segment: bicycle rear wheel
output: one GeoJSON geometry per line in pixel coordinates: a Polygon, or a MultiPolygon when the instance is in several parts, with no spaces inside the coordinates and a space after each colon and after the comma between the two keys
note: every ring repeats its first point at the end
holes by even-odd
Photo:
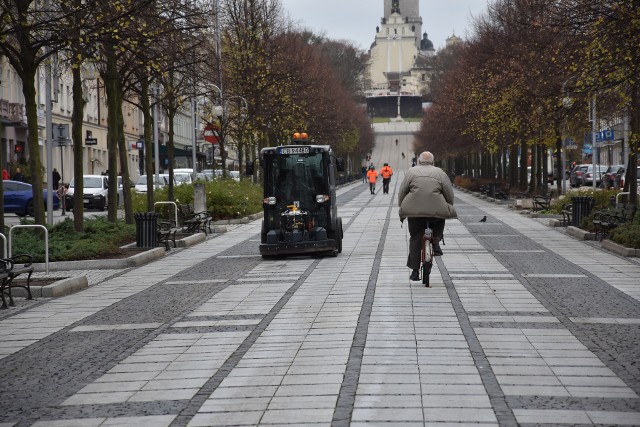
{"type": "Polygon", "coordinates": [[[430,287],[430,274],[432,269],[433,263],[433,246],[431,240],[427,240],[425,243],[424,254],[424,258],[422,264],[422,282],[426,287],[430,287]]]}

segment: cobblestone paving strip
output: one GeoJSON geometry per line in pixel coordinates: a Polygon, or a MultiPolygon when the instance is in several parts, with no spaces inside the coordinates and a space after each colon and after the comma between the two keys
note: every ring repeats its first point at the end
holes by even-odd
{"type": "MultiPolygon", "coordinates": [[[[511,230],[505,224],[515,225],[514,214],[502,213],[500,218],[504,223],[492,219],[485,224],[469,223],[465,224],[487,250],[494,253],[501,268],[507,267],[522,289],[543,306],[543,310],[535,309],[535,316],[526,316],[523,311],[514,316],[506,306],[504,315],[497,313],[491,297],[478,300],[470,319],[473,327],[509,405],[516,402],[512,407],[518,423],[559,423],[573,419],[577,422],[627,425],[631,422],[640,423],[640,400],[637,395],[638,381],[637,369],[626,359],[621,347],[628,347],[630,354],[638,354],[637,326],[610,324],[579,327],[566,314],[613,314],[638,318],[638,303],[605,283],[589,271],[602,272],[599,260],[592,266],[578,265],[555,257],[547,259],[548,248],[539,255],[533,253],[524,257],[504,247],[512,244],[507,240],[497,240],[485,234],[481,239],[482,229],[501,227],[506,234],[511,230]],[[618,348],[610,355],[612,342],[606,342],[597,329],[606,329],[610,337],[626,337],[615,344],[618,348]],[[539,322],[542,311],[546,311],[557,326],[545,329],[539,322]],[[535,406],[540,396],[548,397],[544,409],[535,406]],[[556,411],[566,408],[569,400],[573,409],[565,414],[556,411]],[[586,414],[595,409],[600,411],[593,418],[586,414]],[[541,266],[548,271],[539,274],[541,266]],[[531,405],[527,406],[527,396],[531,405]]],[[[550,242],[556,252],[561,247],[548,232],[532,233],[531,228],[537,229],[535,222],[533,227],[518,227],[533,243],[544,247],[550,242]],[[542,234],[549,240],[538,238],[542,234]]],[[[478,283],[487,296],[496,291],[496,282],[478,283]]],[[[619,270],[634,270],[634,265],[619,263],[619,270]]],[[[456,267],[471,270],[471,264],[458,261],[456,267]]],[[[564,249],[573,253],[575,249],[565,238],[564,249]]],[[[458,210],[467,213],[473,210],[464,205],[458,210]]],[[[455,290],[466,285],[454,280],[455,290]]]]}
{"type": "MultiPolygon", "coordinates": [[[[135,330],[84,332],[76,332],[69,336],[59,335],[65,328],[79,321],[85,322],[84,326],[91,325],[116,325],[124,319],[146,323],[155,321],[163,313],[160,302],[167,301],[166,294],[161,292],[158,297],[144,296],[182,268],[188,268],[206,257],[200,252],[189,255],[188,251],[181,252],[162,260],[165,268],[159,272],[157,265],[144,266],[77,294],[44,303],[1,322],[0,330],[4,335],[2,346],[7,347],[12,338],[23,340],[37,330],[39,335],[37,342],[31,342],[28,351],[37,353],[42,365],[33,371],[20,355],[7,356],[0,367],[3,372],[11,372],[11,376],[3,374],[3,397],[8,390],[12,392],[11,399],[4,399],[4,419],[11,419],[13,414],[23,414],[19,425],[29,425],[29,421],[42,417],[46,419],[73,419],[88,413],[96,415],[119,413],[160,415],[172,410],[177,413],[177,405],[170,401],[161,408],[156,404],[142,404],[137,407],[115,404],[103,406],[105,410],[81,408],[55,408],[55,404],[86,383],[87,379],[107,368],[114,358],[122,357],[123,349],[132,348],[132,343],[144,344],[149,336],[149,331],[135,330]],[[130,304],[132,299],[143,298],[125,311],[121,308],[130,304]],[[44,388],[36,384],[48,384],[44,388]]],[[[236,244],[241,233],[226,240],[222,238],[210,252],[215,253],[236,244]]],[[[216,292],[213,288],[206,292],[216,292]]]]}
{"type": "MultiPolygon", "coordinates": [[[[112,402],[111,406],[131,405],[137,401],[142,409],[154,402],[158,403],[170,399],[190,399],[200,391],[200,378],[211,378],[214,372],[200,370],[198,360],[206,361],[209,368],[218,366],[213,359],[201,356],[224,331],[226,336],[245,339],[255,328],[239,327],[228,329],[219,326],[222,321],[249,321],[255,324],[255,318],[261,316],[256,313],[256,305],[250,302],[244,310],[233,295],[239,292],[238,286],[260,287],[278,286],[282,284],[282,279],[269,286],[270,268],[277,267],[276,263],[271,262],[268,269],[261,272],[259,266],[245,274],[246,278],[238,278],[235,283],[217,293],[215,297],[192,311],[186,318],[195,319],[199,322],[214,322],[194,324],[189,322],[175,322],[172,327],[181,327],[179,333],[169,330],[114,367],[109,373],[67,400],[65,404],[79,408],[89,406],[98,412],[102,411],[95,403],[112,402]],[[110,392],[123,385],[122,381],[133,376],[139,380],[130,383],[134,388],[127,392],[110,392]],[[190,339],[195,337],[199,340],[190,347],[184,348],[180,335],[190,339]],[[191,386],[186,382],[178,382],[177,376],[194,377],[191,386]],[[234,315],[216,316],[212,319],[207,314],[212,313],[235,313],[234,315]],[[176,357],[167,365],[168,357],[176,357]],[[205,340],[211,343],[204,345],[205,340]],[[191,352],[195,348],[202,349],[191,352]],[[211,323],[218,326],[210,327],[211,323]]],[[[177,275],[168,283],[184,285],[206,284],[212,281],[196,279],[198,275],[206,274],[206,265],[177,275]]],[[[229,344],[222,354],[210,354],[221,363],[228,359],[228,351],[242,349],[242,344],[229,344]]],[[[299,278],[301,274],[280,270],[285,278],[299,278]]],[[[300,264],[300,261],[281,262],[283,267],[300,264]]],[[[173,408],[189,408],[174,403],[173,408]]],[[[107,413],[109,405],[101,405],[106,407],[107,413]]],[[[305,268],[309,262],[304,261],[305,268]]],[[[237,258],[247,258],[241,255],[237,258]]]]}
{"type": "MultiPolygon", "coordinates": [[[[386,235],[388,231],[390,218],[391,207],[389,207],[386,213],[381,236],[373,260],[373,265],[370,273],[361,308],[358,318],[357,325],[352,343],[346,368],[331,423],[333,427],[349,426],[353,412],[358,384],[360,376],[365,345],[367,340],[367,332],[371,315],[375,292],[386,235]]],[[[395,196],[395,189],[391,194],[395,196]]]]}
{"type": "Polygon", "coordinates": [[[443,282],[454,309],[474,363],[477,368],[484,387],[487,393],[496,418],[500,426],[517,426],[516,418],[507,403],[505,395],[500,387],[499,383],[473,327],[469,316],[445,265],[441,258],[437,258],[438,267],[441,272],[443,282]]]}

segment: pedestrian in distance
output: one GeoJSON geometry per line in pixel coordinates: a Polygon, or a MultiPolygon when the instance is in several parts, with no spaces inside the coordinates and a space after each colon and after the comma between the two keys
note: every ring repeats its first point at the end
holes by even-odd
{"type": "Polygon", "coordinates": [[[389,191],[389,187],[391,176],[393,175],[393,171],[392,168],[387,164],[389,163],[384,163],[383,167],[380,171],[380,175],[382,176],[383,182],[383,193],[388,195],[389,191]]]}
{"type": "Polygon", "coordinates": [[[398,139],[395,140],[395,145],[398,146],[398,139]]]}
{"type": "Polygon", "coordinates": [[[22,173],[20,167],[16,168],[16,171],[13,177],[13,180],[22,182],[26,182],[26,178],[24,174],[22,173]]]}
{"type": "Polygon", "coordinates": [[[370,165],[369,169],[367,173],[367,176],[370,188],[371,195],[375,194],[375,187],[378,174],[373,165],[370,165]]]}
{"type": "Polygon", "coordinates": [[[415,167],[417,163],[417,158],[414,156],[412,159],[412,167],[415,167]]]}
{"type": "Polygon", "coordinates": [[[2,171],[2,176],[3,180],[7,180],[10,179],[10,176],[8,172],[4,167],[2,171]]]}
{"type": "Polygon", "coordinates": [[[446,219],[456,218],[457,214],[454,208],[454,194],[453,187],[446,172],[434,165],[434,155],[426,150],[418,157],[416,166],[407,171],[399,190],[398,199],[400,220],[408,219],[408,226],[410,235],[409,254],[406,264],[411,270],[410,280],[419,280],[419,271],[421,260],[422,237],[428,223],[433,232],[434,241],[433,245],[434,255],[443,255],[439,242],[442,240],[446,219]]]}
{"type": "Polygon", "coordinates": [[[365,183],[367,182],[366,178],[367,172],[367,168],[364,164],[362,167],[362,175],[363,183],[365,183]]]}
{"type": "Polygon", "coordinates": [[[52,174],[53,184],[53,188],[54,190],[58,190],[61,179],[61,175],[60,174],[57,170],[58,169],[54,168],[52,174]]]}
{"type": "Polygon", "coordinates": [[[401,154],[402,156],[403,161],[405,159],[405,155],[403,151],[401,154]]]}

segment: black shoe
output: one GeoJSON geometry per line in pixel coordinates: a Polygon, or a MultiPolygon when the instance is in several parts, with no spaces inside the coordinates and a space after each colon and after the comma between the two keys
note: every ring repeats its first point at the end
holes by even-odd
{"type": "Polygon", "coordinates": [[[419,275],[419,271],[417,270],[412,270],[410,277],[410,280],[413,281],[418,281],[420,280],[419,275]]]}
{"type": "Polygon", "coordinates": [[[438,256],[442,256],[443,254],[443,253],[439,245],[439,243],[434,243],[433,246],[434,255],[438,256]]]}

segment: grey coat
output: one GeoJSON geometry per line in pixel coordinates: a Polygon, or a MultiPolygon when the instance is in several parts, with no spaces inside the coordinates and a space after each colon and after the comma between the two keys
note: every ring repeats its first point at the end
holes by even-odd
{"type": "Polygon", "coordinates": [[[445,172],[439,168],[432,165],[418,165],[408,170],[400,187],[398,198],[398,203],[400,207],[399,215],[401,220],[408,217],[429,217],[449,219],[458,217],[453,205],[454,201],[454,192],[449,178],[445,172]]]}

